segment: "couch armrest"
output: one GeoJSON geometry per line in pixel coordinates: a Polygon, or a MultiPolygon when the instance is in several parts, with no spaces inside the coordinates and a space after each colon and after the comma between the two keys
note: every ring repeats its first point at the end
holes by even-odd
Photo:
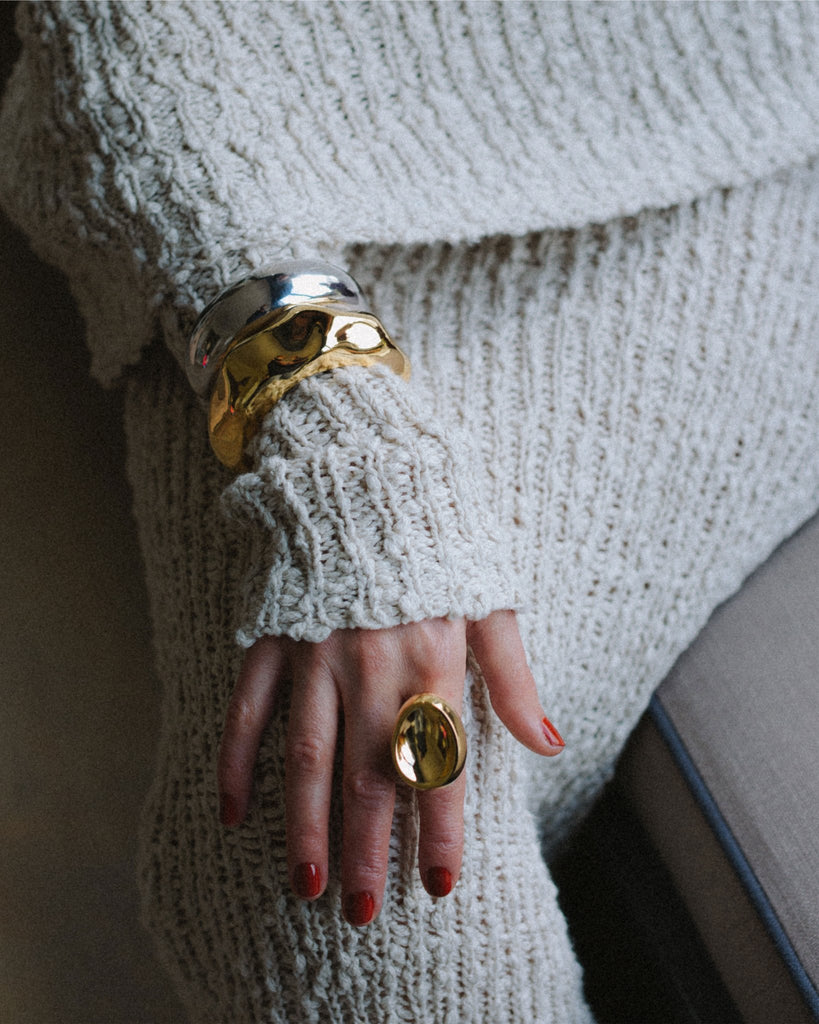
{"type": "Polygon", "coordinates": [[[620,763],[617,782],[669,873],[743,1021],[789,1022],[819,1020],[819,648],[819,516],[790,539],[746,583],[739,593],[719,609],[664,682],[620,763]]]}

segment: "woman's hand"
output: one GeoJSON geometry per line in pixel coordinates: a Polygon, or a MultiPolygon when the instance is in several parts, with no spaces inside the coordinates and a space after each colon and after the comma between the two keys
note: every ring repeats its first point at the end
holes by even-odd
{"type": "MultiPolygon", "coordinates": [[[[479,623],[438,619],[380,630],[339,630],[317,645],[281,637],[264,637],[247,652],[228,710],[220,753],[218,772],[222,822],[228,826],[240,825],[247,811],[258,750],[282,680],[291,679],[294,692],[287,735],[285,772],[287,848],[291,882],[297,895],[310,900],[322,894],[328,879],[328,832],[333,769],[341,715],[344,723],[343,784],[342,890],[344,916],[354,925],[366,925],[380,910],[385,885],[396,781],[390,757],[390,742],[397,713],[405,700],[423,691],[434,691],[460,712],[463,698],[467,644],[471,647],[484,675],[495,711],[517,740],[536,752],[547,756],[559,753],[564,744],[542,712],[513,612],[495,612],[479,623]]],[[[464,773],[448,787],[418,793],[420,820],[419,865],[425,888],[434,896],[445,896],[459,878],[463,846],[464,773]]]]}

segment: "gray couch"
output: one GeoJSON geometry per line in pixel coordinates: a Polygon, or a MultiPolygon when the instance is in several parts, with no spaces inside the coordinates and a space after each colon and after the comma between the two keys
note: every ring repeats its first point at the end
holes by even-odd
{"type": "Polygon", "coordinates": [[[579,953],[586,963],[588,995],[602,1023],[655,1022],[659,1024],[793,1024],[819,1019],[819,595],[819,516],[781,546],[732,599],[718,610],[660,687],[620,761],[614,779],[574,842],[553,864],[579,953]]]}
{"type": "Polygon", "coordinates": [[[729,603],[720,608],[659,689],[619,768],[619,779],[632,806],[682,896],[699,933],[744,1021],[788,1023],[819,1019],[819,649],[819,517],[786,542],[729,603]]]}

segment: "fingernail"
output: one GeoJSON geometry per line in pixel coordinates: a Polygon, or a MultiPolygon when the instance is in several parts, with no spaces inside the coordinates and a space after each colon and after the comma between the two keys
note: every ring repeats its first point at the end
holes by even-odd
{"type": "Polygon", "coordinates": [[[565,742],[557,730],[549,720],[545,716],[542,720],[542,727],[543,733],[547,741],[550,745],[562,748],[565,747],[565,742]]]}
{"type": "Polygon", "coordinates": [[[358,927],[368,924],[372,919],[374,911],[374,900],[372,895],[367,891],[345,895],[343,902],[343,910],[344,916],[349,923],[358,927]]]}
{"type": "Polygon", "coordinates": [[[234,827],[240,823],[241,819],[238,806],[233,797],[228,794],[220,794],[220,819],[222,824],[226,827],[234,827]]]}
{"type": "Polygon", "coordinates": [[[296,866],[293,872],[293,889],[298,896],[304,899],[315,899],[321,891],[321,878],[318,866],[312,863],[303,863],[296,866]]]}
{"type": "Polygon", "coordinates": [[[429,894],[435,897],[443,897],[449,894],[452,889],[452,876],[449,870],[443,867],[433,867],[428,870],[426,876],[426,888],[429,894]]]}

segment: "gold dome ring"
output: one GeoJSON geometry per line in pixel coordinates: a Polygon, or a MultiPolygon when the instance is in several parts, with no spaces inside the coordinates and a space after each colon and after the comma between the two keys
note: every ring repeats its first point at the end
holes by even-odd
{"type": "Polygon", "coordinates": [[[392,736],[391,749],[393,764],[401,780],[420,791],[448,786],[461,774],[466,760],[467,744],[465,731],[459,715],[445,700],[433,693],[425,692],[411,698],[403,705],[399,713],[392,736]]]}

